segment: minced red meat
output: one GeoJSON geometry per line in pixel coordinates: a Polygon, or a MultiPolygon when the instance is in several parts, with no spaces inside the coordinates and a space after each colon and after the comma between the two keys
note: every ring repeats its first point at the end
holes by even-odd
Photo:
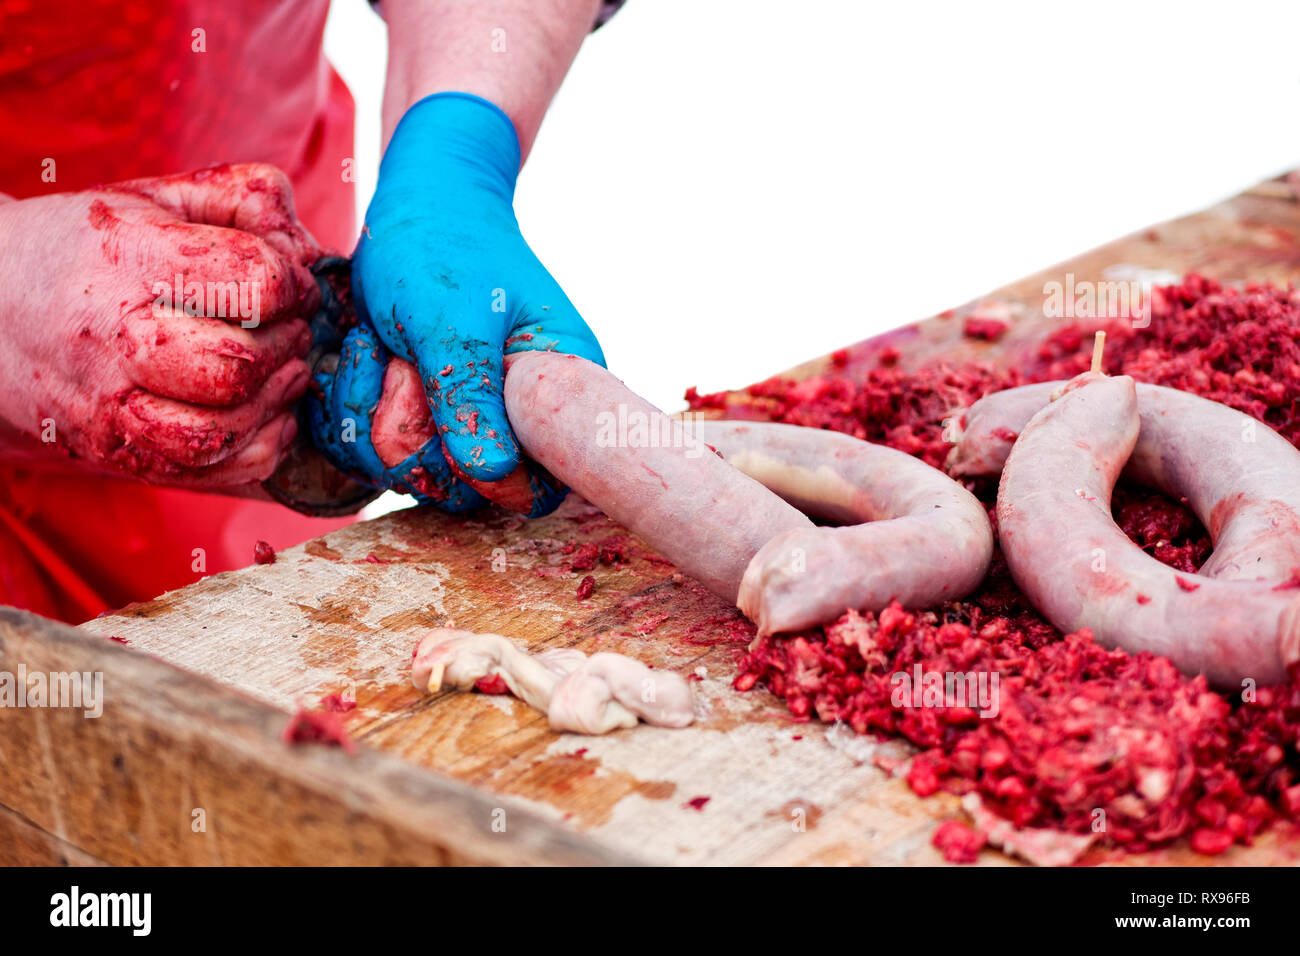
{"type": "Polygon", "coordinates": [[[282,732],[281,737],[288,744],[320,744],[340,747],[350,754],[356,753],[356,745],[348,733],[344,724],[336,713],[326,710],[313,710],[299,709],[292,717],[282,732]]]}
{"type": "Polygon", "coordinates": [[[997,318],[984,318],[976,316],[971,316],[966,319],[963,325],[963,334],[969,338],[982,339],[988,341],[995,341],[1003,335],[1010,327],[1010,322],[997,318]]]}
{"type": "Polygon", "coordinates": [[[334,713],[346,713],[356,709],[356,701],[347,695],[337,692],[332,692],[321,698],[321,705],[327,711],[334,713]]]}
{"type": "Polygon", "coordinates": [[[932,842],[950,863],[973,863],[977,860],[979,852],[987,842],[984,834],[957,820],[949,820],[939,825],[932,838],[932,842]]]}
{"type": "MultiPolygon", "coordinates": [[[[1210,691],[1202,678],[1183,676],[1166,659],[1101,648],[1086,631],[1063,636],[1027,604],[998,554],[985,584],[966,600],[915,613],[893,606],[877,614],[848,613],[831,626],[763,642],[742,659],[736,686],[744,691],[760,683],[784,699],[795,718],[842,722],[857,732],[900,735],[922,748],[907,776],[917,794],[976,792],[988,807],[1017,826],[1052,827],[1078,833],[1101,832],[1101,844],[1137,852],[1185,836],[1197,851],[1213,854],[1243,842],[1280,817],[1300,823],[1300,673],[1287,685],[1229,697],[1210,691]],[[916,705],[893,698],[895,673],[912,673],[918,664],[924,672],[998,674],[997,715],[982,717],[969,707],[916,705]]],[[[1296,444],[1300,439],[1300,294],[1270,287],[1225,288],[1212,280],[1191,274],[1179,285],[1155,290],[1148,328],[1117,322],[1107,328],[1105,371],[1202,395],[1260,418],[1296,444]]],[[[892,355],[856,379],[845,378],[841,360],[823,377],[799,383],[773,378],[746,391],[777,421],[834,429],[898,448],[940,467],[951,446],[943,435],[946,415],[992,391],[1028,382],[1070,377],[1089,367],[1092,325],[1066,325],[1047,337],[1028,368],[1010,371],[975,362],[902,371],[892,355]]],[[[1112,503],[1116,522],[1149,554],[1179,570],[1192,573],[1211,552],[1208,534],[1185,508],[1157,493],[1121,484],[1112,503]]],[[[936,842],[954,860],[977,852],[978,835],[949,826],[936,842]]],[[[699,396],[692,390],[687,396],[693,408],[727,407],[724,395],[699,396]]],[[[968,484],[992,510],[997,483],[983,479],[968,484]]]]}
{"type": "Polygon", "coordinates": [[[576,572],[593,570],[598,563],[604,566],[614,566],[627,563],[629,559],[628,551],[629,543],[626,535],[610,535],[597,542],[587,542],[579,545],[574,542],[567,543],[561,552],[572,556],[567,563],[568,570],[576,572]]]}

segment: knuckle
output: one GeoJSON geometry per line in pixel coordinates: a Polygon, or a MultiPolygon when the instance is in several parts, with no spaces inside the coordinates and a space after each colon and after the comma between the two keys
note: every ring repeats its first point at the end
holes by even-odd
{"type": "Polygon", "coordinates": [[[243,177],[248,191],[261,194],[265,199],[278,206],[288,206],[292,192],[292,184],[287,174],[277,166],[263,162],[247,164],[243,170],[243,177]]]}

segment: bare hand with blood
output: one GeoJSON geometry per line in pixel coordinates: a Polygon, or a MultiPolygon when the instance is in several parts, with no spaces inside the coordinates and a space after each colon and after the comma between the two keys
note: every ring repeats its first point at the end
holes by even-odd
{"type": "Polygon", "coordinates": [[[295,217],[287,178],[272,166],[255,164],[219,167],[185,175],[131,181],[86,191],[0,203],[0,369],[7,385],[0,397],[0,417],[11,426],[91,464],[156,483],[201,488],[231,487],[266,479],[297,432],[291,408],[308,386],[309,318],[319,306],[320,292],[307,267],[321,252],[295,217]]]}

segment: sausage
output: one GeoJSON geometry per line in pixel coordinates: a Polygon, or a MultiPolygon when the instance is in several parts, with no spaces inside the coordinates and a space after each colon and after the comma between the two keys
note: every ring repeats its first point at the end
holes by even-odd
{"type": "Polygon", "coordinates": [[[993,552],[993,534],[985,509],[974,496],[938,470],[905,453],[831,431],[771,423],[704,421],[693,424],[696,436],[717,449],[728,462],[804,512],[847,527],[809,527],[790,530],[767,542],[747,567],[738,596],[738,608],[757,624],[760,635],[806,628],[833,621],[847,609],[879,610],[895,599],[907,607],[927,607],[964,596],[982,583],[993,552]]]}
{"type": "Polygon", "coordinates": [[[693,435],[690,427],[663,414],[598,365],[575,356],[546,352],[525,352],[512,355],[505,382],[505,403],[511,425],[522,448],[534,460],[728,602],[735,605],[747,565],[765,543],[783,533],[811,528],[809,519],[755,481],[727,464],[693,435]]]}
{"type": "Polygon", "coordinates": [[[676,728],[688,726],[694,719],[694,698],[688,683],[675,673],[651,669],[628,656],[603,652],[588,657],[577,649],[563,648],[530,655],[502,635],[436,627],[418,643],[412,661],[412,683],[421,691],[436,692],[446,685],[468,691],[481,681],[499,678],[518,699],[547,714],[551,729],[587,734],[602,734],[617,728],[635,727],[639,718],[651,724],[676,728]]]}
{"type": "MultiPolygon", "coordinates": [[[[1300,570],[1300,450],[1263,423],[1230,407],[1176,389],[1138,383],[1136,389],[1140,434],[1123,476],[1156,489],[1177,500],[1184,500],[1210,534],[1215,550],[1198,572],[1209,577],[1285,581],[1300,570]]],[[[1064,383],[1049,382],[996,392],[979,400],[965,413],[965,427],[945,465],[955,475],[994,475],[1001,471],[1016,435],[1064,383]]]]}
{"type": "Polygon", "coordinates": [[[1137,443],[1141,425],[1136,385],[1130,377],[1083,376],[1068,385],[1065,394],[1039,410],[1024,427],[1007,457],[997,493],[998,536],[1013,579],[1038,610],[1064,633],[1088,627],[1102,645],[1165,656],[1187,674],[1204,674],[1215,687],[1239,687],[1247,678],[1263,686],[1286,680],[1286,667],[1300,657],[1300,593],[1267,582],[1181,574],[1141,551],[1113,521],[1109,505],[1114,484],[1137,443]]]}
{"type": "MultiPolygon", "coordinates": [[[[557,353],[525,352],[510,356],[505,386],[505,404],[516,438],[529,456],[755,621],[761,635],[827,624],[849,609],[880,610],[892,600],[920,608],[964,596],[981,583],[992,557],[993,533],[982,504],[941,472],[904,453],[833,432],[781,424],[683,421],[671,419],[631,392],[609,372],[585,360],[557,353]],[[855,527],[817,529],[802,512],[855,527]]],[[[387,393],[375,419],[375,433],[392,432],[398,461],[425,440],[418,429],[401,425],[419,417],[419,376],[392,374],[389,383],[410,393],[405,404],[387,393]],[[408,405],[417,412],[379,414],[408,405]]]]}
{"type": "MultiPolygon", "coordinates": [[[[526,454],[733,605],[747,564],[763,544],[784,531],[811,527],[811,521],[756,482],[733,469],[694,436],[690,427],[670,418],[634,394],[605,369],[577,357],[547,352],[523,352],[508,356],[504,396],[513,431],[526,454]]],[[[384,393],[375,411],[373,429],[375,450],[388,467],[401,462],[434,434],[420,377],[411,364],[393,357],[386,372],[384,393]]],[[[520,502],[529,501],[528,467],[521,467],[495,486],[494,500],[502,500],[500,488],[522,478],[520,502]]],[[[460,475],[478,490],[481,485],[460,475]]]]}
{"type": "Polygon", "coordinates": [[[829,623],[849,609],[878,610],[893,600],[923,608],[968,594],[982,581],[991,559],[994,538],[985,510],[975,497],[939,471],[902,452],[829,431],[782,424],[672,421],[631,393],[610,373],[580,358],[546,353],[516,355],[506,379],[506,406],[521,447],[546,468],[739,608],[758,625],[759,636],[829,623]],[[642,414],[665,439],[658,444],[599,441],[594,423],[598,415],[616,417],[621,407],[625,418],[642,414]],[[814,527],[801,512],[854,526],[839,528],[814,527]]]}

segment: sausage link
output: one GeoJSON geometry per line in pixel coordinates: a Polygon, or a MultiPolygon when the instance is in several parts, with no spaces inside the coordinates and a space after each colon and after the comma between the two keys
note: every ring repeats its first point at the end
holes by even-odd
{"type": "Polygon", "coordinates": [[[576,356],[536,351],[512,355],[504,387],[507,413],[519,444],[529,456],[729,603],[735,604],[747,565],[764,544],[781,533],[812,527],[809,519],[758,483],[727,464],[692,434],[692,425],[673,420],[635,394],[603,368],[576,356]]]}
{"type": "MultiPolygon", "coordinates": [[[[1136,392],[1141,431],[1123,476],[1186,503],[1210,534],[1215,550],[1198,572],[1209,577],[1285,581],[1300,570],[1300,450],[1263,423],[1230,407],[1173,388],[1137,383],[1136,392]]],[[[945,465],[955,475],[993,475],[1000,472],[1017,434],[1064,383],[1046,382],[994,393],[979,400],[965,413],[965,427],[945,465]]]]}
{"type": "Polygon", "coordinates": [[[981,584],[991,559],[994,538],[985,509],[973,495],[938,470],[905,453],[835,432],[783,424],[708,421],[695,424],[696,435],[719,450],[728,462],[804,512],[847,527],[810,527],[788,531],[766,543],[750,563],[741,585],[737,606],[758,625],[760,635],[806,628],[831,622],[847,609],[879,610],[895,599],[907,607],[927,607],[964,596],[981,584]]]}
{"type": "Polygon", "coordinates": [[[1247,678],[1265,686],[1286,680],[1286,667],[1300,657],[1300,593],[1265,582],[1180,574],[1139,549],[1112,520],[1110,506],[1113,485],[1137,443],[1140,426],[1138,392],[1131,377],[1094,377],[1039,410],[1022,430],[1003,467],[997,502],[999,539],[1013,579],[1038,610],[1063,632],[1089,628],[1102,645],[1163,655],[1188,674],[1203,673],[1216,687],[1239,687],[1247,678]]]}

